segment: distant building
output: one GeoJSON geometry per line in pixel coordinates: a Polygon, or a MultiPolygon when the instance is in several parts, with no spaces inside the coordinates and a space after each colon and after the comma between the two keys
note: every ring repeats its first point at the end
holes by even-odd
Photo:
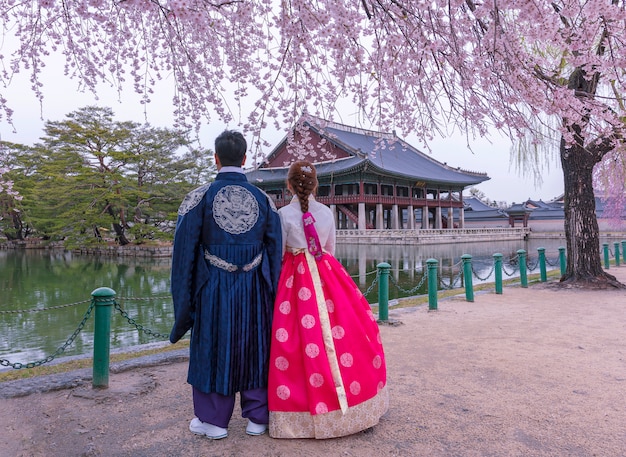
{"type": "MultiPolygon", "coordinates": [[[[550,201],[536,200],[529,199],[523,203],[514,203],[505,210],[498,210],[472,198],[465,198],[465,228],[512,227],[528,227],[535,233],[541,232],[564,233],[564,196],[562,195],[550,201]]],[[[609,217],[606,213],[606,207],[604,199],[600,197],[595,197],[596,215],[600,231],[607,232],[623,229],[626,218],[626,210],[622,218],[622,225],[613,217],[609,217]]]]}
{"type": "Polygon", "coordinates": [[[527,200],[525,205],[529,212],[528,224],[534,232],[564,232],[564,209],[563,198],[562,196],[548,202],[532,200],[527,200]]]}
{"type": "Polygon", "coordinates": [[[541,200],[528,200],[523,203],[513,203],[508,209],[501,209],[489,206],[474,198],[466,198],[464,201],[466,206],[465,211],[466,228],[524,227],[529,227],[535,232],[546,231],[563,231],[564,221],[563,203],[562,199],[546,203],[541,200]]]}
{"type": "MultiPolygon", "coordinates": [[[[307,159],[314,163],[318,172],[319,187],[316,199],[332,208],[335,213],[338,229],[369,229],[462,228],[465,224],[465,207],[462,195],[464,189],[490,179],[485,173],[462,170],[437,161],[421,152],[392,133],[383,133],[351,127],[307,116],[303,124],[309,128],[305,135],[297,129],[293,130],[294,143],[303,142],[303,136],[307,136],[307,145],[317,156],[326,159],[307,159]]],[[[287,204],[291,198],[285,184],[289,166],[296,158],[286,136],[258,168],[246,172],[250,182],[255,184],[271,196],[278,207],[287,204]]]]}
{"type": "Polygon", "coordinates": [[[482,202],[478,199],[474,197],[464,198],[465,228],[506,228],[510,226],[510,218],[506,211],[499,208],[490,206],[482,202]]]}

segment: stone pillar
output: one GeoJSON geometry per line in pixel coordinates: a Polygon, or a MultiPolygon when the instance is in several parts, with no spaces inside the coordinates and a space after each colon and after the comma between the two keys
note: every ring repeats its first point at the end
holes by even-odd
{"type": "Polygon", "coordinates": [[[329,205],[329,206],[333,215],[333,217],[335,224],[336,229],[338,226],[338,218],[337,209],[335,204],[334,204],[329,205]]]}
{"type": "Polygon", "coordinates": [[[464,219],[464,207],[461,207],[459,213],[459,228],[465,228],[464,219]]]}
{"type": "Polygon", "coordinates": [[[442,227],[442,213],[441,208],[442,207],[438,206],[435,209],[435,213],[434,228],[437,229],[441,229],[442,227]]]}
{"type": "Polygon", "coordinates": [[[356,227],[360,230],[366,230],[366,216],[365,203],[358,203],[358,227],[356,227]]]}
{"type": "Polygon", "coordinates": [[[409,205],[407,208],[407,228],[412,230],[415,229],[415,216],[414,209],[413,205],[409,205]]]}
{"type": "Polygon", "coordinates": [[[453,209],[454,208],[450,207],[448,209],[448,227],[449,229],[453,229],[454,227],[454,214],[453,209]]]}
{"type": "Polygon", "coordinates": [[[391,216],[391,228],[394,229],[398,229],[399,227],[399,218],[398,213],[399,209],[397,204],[393,204],[395,205],[392,205],[391,216]]]}
{"type": "Polygon", "coordinates": [[[381,203],[377,203],[376,206],[376,220],[375,225],[376,229],[383,229],[384,219],[383,210],[383,206],[381,203]]]}
{"type": "Polygon", "coordinates": [[[424,206],[422,209],[422,229],[429,229],[429,211],[428,206],[424,206]]]}

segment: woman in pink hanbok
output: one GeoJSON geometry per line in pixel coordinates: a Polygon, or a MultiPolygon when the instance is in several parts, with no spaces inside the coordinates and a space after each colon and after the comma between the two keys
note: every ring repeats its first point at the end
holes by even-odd
{"type": "Polygon", "coordinates": [[[294,197],[290,204],[279,210],[283,236],[283,258],[274,311],[268,391],[270,416],[270,436],[277,438],[312,438],[323,439],[349,435],[374,426],[388,409],[388,393],[386,385],[386,363],[378,325],[367,301],[347,272],[334,256],[335,242],[335,222],[331,210],[313,197],[318,184],[315,168],[310,162],[299,161],[292,164],[289,170],[287,184],[294,197]]]}

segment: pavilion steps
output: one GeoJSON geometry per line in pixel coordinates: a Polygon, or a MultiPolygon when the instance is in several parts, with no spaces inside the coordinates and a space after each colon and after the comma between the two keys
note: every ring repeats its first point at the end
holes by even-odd
{"type": "MultiPolygon", "coordinates": [[[[337,205],[337,209],[341,211],[344,214],[354,223],[358,226],[358,215],[351,211],[347,206],[343,205],[337,205]]],[[[367,229],[373,229],[374,227],[371,223],[367,223],[366,226],[367,229]]]]}

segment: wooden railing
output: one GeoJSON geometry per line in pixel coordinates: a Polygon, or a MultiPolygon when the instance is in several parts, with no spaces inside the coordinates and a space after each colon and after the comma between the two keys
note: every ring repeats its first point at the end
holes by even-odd
{"type": "MultiPolygon", "coordinates": [[[[459,208],[463,207],[463,203],[458,201],[443,199],[432,199],[405,197],[382,195],[337,195],[333,196],[316,196],[316,200],[326,205],[337,204],[335,205],[358,204],[358,203],[391,205],[396,204],[402,206],[407,206],[412,205],[416,208],[423,207],[428,207],[433,208],[438,207],[447,208],[452,207],[459,208]]],[[[274,202],[279,208],[289,203],[291,199],[285,200],[274,199],[274,202]]]]}

